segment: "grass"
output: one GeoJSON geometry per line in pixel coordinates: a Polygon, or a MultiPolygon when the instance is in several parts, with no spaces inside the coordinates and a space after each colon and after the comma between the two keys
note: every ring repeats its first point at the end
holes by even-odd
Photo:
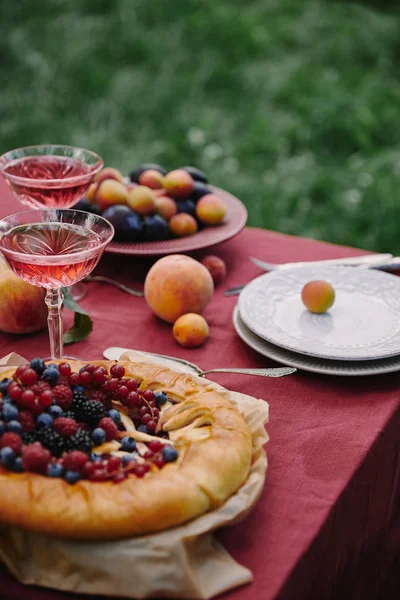
{"type": "Polygon", "coordinates": [[[335,2],[324,0],[199,0],[21,0],[3,3],[0,25],[0,98],[1,130],[0,151],[33,143],[53,142],[81,145],[100,152],[106,163],[126,172],[143,161],[159,162],[168,168],[191,163],[207,171],[212,182],[238,195],[249,208],[249,224],[368,249],[400,253],[400,37],[400,10],[379,11],[376,3],[335,2]]]}

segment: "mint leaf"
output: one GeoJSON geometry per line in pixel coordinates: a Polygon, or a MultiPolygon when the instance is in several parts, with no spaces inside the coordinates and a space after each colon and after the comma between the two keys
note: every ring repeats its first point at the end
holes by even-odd
{"type": "Polygon", "coordinates": [[[64,334],[64,344],[66,345],[86,339],[93,329],[93,323],[90,317],[78,304],[73,298],[68,288],[63,288],[64,300],[64,307],[75,312],[74,319],[74,326],[64,334]]]}

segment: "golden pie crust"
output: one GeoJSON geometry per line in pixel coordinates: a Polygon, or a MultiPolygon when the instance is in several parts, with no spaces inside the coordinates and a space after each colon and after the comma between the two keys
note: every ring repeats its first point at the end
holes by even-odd
{"type": "MultiPolygon", "coordinates": [[[[250,469],[252,453],[251,435],[245,420],[233,404],[208,383],[188,374],[178,373],[162,366],[142,363],[120,362],[125,368],[126,376],[135,378],[141,382],[140,389],[164,390],[173,403],[161,412],[159,426],[169,433],[179,452],[178,460],[148,473],[143,479],[132,475],[120,483],[81,481],[72,486],[60,478],[52,478],[29,472],[14,473],[0,467],[0,523],[68,539],[114,539],[146,534],[177,526],[221,505],[246,481],[250,469]]],[[[106,361],[91,361],[95,366],[104,365],[109,369],[116,362],[106,361]]],[[[69,361],[73,371],[78,371],[86,362],[69,361]]],[[[146,434],[128,432],[139,440],[147,441],[146,434]]],[[[3,373],[3,377],[11,377],[14,371],[3,373]]]]}

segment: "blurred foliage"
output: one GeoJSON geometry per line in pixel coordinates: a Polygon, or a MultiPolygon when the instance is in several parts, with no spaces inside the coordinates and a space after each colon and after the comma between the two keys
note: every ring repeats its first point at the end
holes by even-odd
{"type": "Polygon", "coordinates": [[[169,168],[190,163],[208,172],[212,182],[233,192],[245,202],[249,210],[249,224],[350,245],[400,254],[400,36],[400,7],[381,11],[373,3],[314,0],[178,0],[19,0],[15,2],[0,0],[0,102],[1,128],[0,151],[27,144],[49,142],[80,145],[98,151],[108,164],[126,172],[143,161],[159,162],[169,168]]]}

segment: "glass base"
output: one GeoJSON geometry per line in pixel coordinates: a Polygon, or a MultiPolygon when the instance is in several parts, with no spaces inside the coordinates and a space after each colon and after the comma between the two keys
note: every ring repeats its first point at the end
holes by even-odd
{"type": "Polygon", "coordinates": [[[69,355],[63,355],[62,359],[54,359],[49,356],[42,359],[45,363],[52,363],[56,361],[61,361],[65,360],[69,361],[69,360],[74,361],[78,361],[80,360],[78,357],[69,355]]]}
{"type": "Polygon", "coordinates": [[[78,302],[87,296],[87,286],[82,282],[78,282],[68,288],[73,298],[76,302],[78,302]]]}

